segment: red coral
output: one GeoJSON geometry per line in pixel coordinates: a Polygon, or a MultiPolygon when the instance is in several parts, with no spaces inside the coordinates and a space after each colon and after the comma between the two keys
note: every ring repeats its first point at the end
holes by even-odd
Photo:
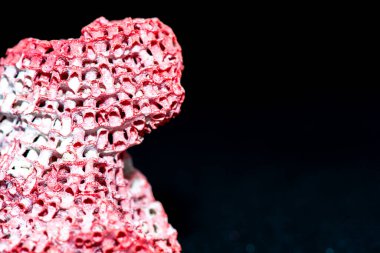
{"type": "Polygon", "coordinates": [[[154,199],[149,185],[144,176],[132,167],[126,149],[141,142],[143,136],[179,113],[184,97],[184,91],[180,84],[181,73],[183,68],[181,50],[171,29],[156,19],[126,19],[119,21],[109,21],[101,17],[82,29],[82,36],[78,39],[43,41],[35,39],[26,39],[7,51],[7,57],[0,61],[0,252],[79,252],[180,252],[180,246],[177,241],[177,233],[170,225],[161,204],[154,199]]]}

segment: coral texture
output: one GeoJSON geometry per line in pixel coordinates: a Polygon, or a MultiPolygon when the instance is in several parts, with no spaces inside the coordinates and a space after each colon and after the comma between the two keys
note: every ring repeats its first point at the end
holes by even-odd
{"type": "Polygon", "coordinates": [[[177,240],[177,232],[170,225],[162,205],[154,199],[150,186],[144,176],[133,168],[130,157],[126,152],[127,148],[140,143],[144,135],[178,114],[184,98],[184,91],[180,84],[182,65],[181,49],[172,30],[157,19],[126,19],[119,21],[110,21],[100,18],[84,28],[79,39],[45,41],[34,39],[25,39],[7,52],[7,56],[0,63],[0,252],[141,252],[180,252],[181,248],[177,240]]]}

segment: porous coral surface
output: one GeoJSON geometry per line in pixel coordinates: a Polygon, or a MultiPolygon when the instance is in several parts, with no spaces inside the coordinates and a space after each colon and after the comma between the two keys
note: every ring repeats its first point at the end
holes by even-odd
{"type": "Polygon", "coordinates": [[[157,19],[126,19],[118,21],[110,21],[100,18],[84,28],[79,39],[45,41],[34,39],[25,39],[8,51],[0,63],[0,252],[141,252],[180,252],[181,248],[177,240],[177,232],[168,222],[167,216],[161,204],[155,200],[149,184],[144,176],[134,168],[126,151],[130,147],[140,143],[144,135],[178,114],[184,98],[184,92],[180,80],[183,67],[181,49],[172,30],[157,19]]]}

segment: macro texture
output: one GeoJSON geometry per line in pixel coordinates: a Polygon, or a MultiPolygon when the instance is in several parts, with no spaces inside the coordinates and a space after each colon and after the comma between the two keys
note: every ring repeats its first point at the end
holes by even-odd
{"type": "Polygon", "coordinates": [[[159,252],[180,252],[181,248],[177,240],[177,232],[170,225],[162,205],[154,199],[150,186],[145,177],[133,167],[130,157],[126,152],[128,148],[141,142],[144,135],[178,114],[184,98],[184,91],[180,84],[181,73],[183,68],[181,49],[172,30],[157,19],[126,19],[119,21],[110,21],[100,18],[84,28],[79,39],[45,41],[34,39],[25,39],[8,51],[0,63],[0,252],[159,252]]]}

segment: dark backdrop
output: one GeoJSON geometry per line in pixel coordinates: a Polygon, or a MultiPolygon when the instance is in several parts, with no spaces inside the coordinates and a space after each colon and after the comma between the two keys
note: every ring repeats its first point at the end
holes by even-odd
{"type": "Polygon", "coordinates": [[[79,37],[80,29],[101,15],[109,19],[121,19],[125,17],[157,17],[173,28],[183,49],[185,69],[182,81],[187,93],[180,116],[146,137],[142,144],[131,149],[135,164],[148,178],[152,185],[156,198],[162,202],[172,224],[179,231],[179,238],[185,253],[217,252],[326,253],[380,252],[380,203],[380,158],[378,154],[380,141],[379,92],[364,89],[366,73],[359,72],[364,62],[356,57],[366,53],[362,43],[366,42],[357,26],[355,13],[342,17],[343,10],[314,12],[309,7],[299,11],[291,6],[270,6],[266,8],[251,8],[239,5],[217,6],[213,9],[200,5],[184,6],[172,5],[177,11],[170,11],[163,1],[154,6],[147,3],[135,6],[128,2],[121,3],[108,1],[79,8],[79,3],[58,2],[45,5],[35,3],[27,5],[15,2],[13,7],[4,8],[0,16],[1,31],[0,54],[24,37],[36,37],[42,39],[79,37]]]}

